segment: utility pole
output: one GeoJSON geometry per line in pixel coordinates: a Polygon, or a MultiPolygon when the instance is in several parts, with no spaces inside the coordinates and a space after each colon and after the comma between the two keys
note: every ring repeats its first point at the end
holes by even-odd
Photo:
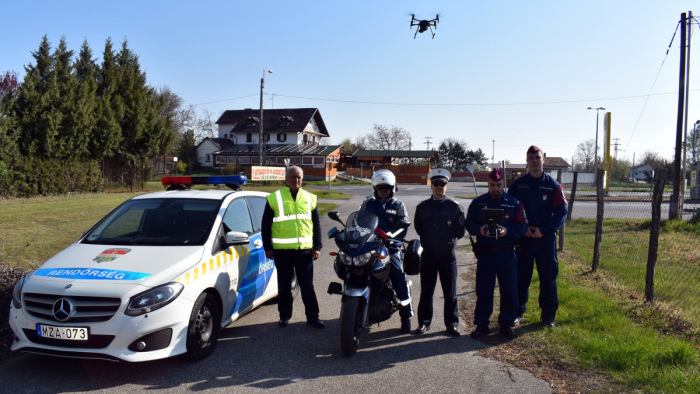
{"type": "Polygon", "coordinates": [[[264,88],[265,72],[272,73],[273,71],[264,69],[263,72],[260,84],[260,103],[259,126],[259,166],[263,166],[265,157],[264,150],[264,140],[263,117],[263,94],[264,88]]]}
{"type": "Polygon", "coordinates": [[[430,141],[431,137],[429,136],[424,138],[426,139],[426,150],[430,150],[430,141]]]}
{"type": "Polygon", "coordinates": [[[615,160],[617,160],[617,158],[618,146],[621,144],[617,141],[619,141],[619,138],[614,138],[615,142],[616,143],[612,144],[614,146],[615,154],[614,152],[615,160]]]}
{"type": "Polygon", "coordinates": [[[679,86],[677,126],[674,162],[673,175],[673,187],[672,194],[670,198],[669,215],[669,219],[678,219],[681,215],[680,181],[681,175],[681,167],[683,140],[683,124],[685,109],[685,80],[687,73],[687,65],[686,56],[687,50],[686,43],[687,39],[686,35],[687,27],[687,22],[686,13],[682,13],[680,21],[681,28],[680,41],[680,55],[679,86]]]}
{"type": "Polygon", "coordinates": [[[687,26],[687,45],[686,68],[685,105],[684,131],[683,142],[683,153],[681,179],[679,198],[679,208],[682,218],[682,214],[684,207],[684,202],[686,186],[686,170],[687,140],[689,97],[690,60],[691,58],[690,54],[691,48],[691,33],[693,16],[692,11],[688,11],[687,26]]]}

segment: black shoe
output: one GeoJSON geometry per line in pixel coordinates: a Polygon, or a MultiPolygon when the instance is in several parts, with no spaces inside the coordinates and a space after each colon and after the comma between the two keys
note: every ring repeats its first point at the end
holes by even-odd
{"type": "Polygon", "coordinates": [[[283,328],[288,326],[289,324],[289,319],[280,319],[278,323],[279,327],[281,327],[283,328]]]}
{"type": "Polygon", "coordinates": [[[477,325],[476,329],[469,335],[473,338],[477,338],[481,337],[490,333],[490,329],[489,329],[488,325],[477,325]]]}
{"type": "Polygon", "coordinates": [[[513,338],[515,337],[515,333],[513,329],[510,327],[501,327],[500,329],[500,333],[503,337],[508,338],[513,338]]]}
{"type": "Polygon", "coordinates": [[[321,320],[317,318],[313,319],[311,319],[307,320],[307,324],[308,324],[316,328],[321,329],[325,328],[325,323],[321,320]]]}
{"type": "Polygon", "coordinates": [[[430,325],[422,323],[421,323],[415,331],[416,334],[422,334],[426,332],[430,329],[430,325]]]}
{"type": "Polygon", "coordinates": [[[451,336],[457,337],[461,335],[459,331],[458,327],[452,326],[448,326],[446,330],[447,334],[451,336]]]}
{"type": "Polygon", "coordinates": [[[411,323],[410,318],[406,318],[401,320],[401,325],[400,329],[401,333],[409,333],[411,330],[411,323]]]}
{"type": "Polygon", "coordinates": [[[542,324],[543,324],[545,328],[551,328],[555,327],[556,324],[555,323],[553,320],[546,320],[548,321],[543,321],[542,324]]]}

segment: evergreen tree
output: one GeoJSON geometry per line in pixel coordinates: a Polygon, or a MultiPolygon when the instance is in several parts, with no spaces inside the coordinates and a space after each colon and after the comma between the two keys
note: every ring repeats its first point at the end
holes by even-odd
{"type": "Polygon", "coordinates": [[[74,66],[75,86],[75,90],[74,95],[75,99],[73,111],[70,113],[71,119],[72,132],[70,136],[70,148],[75,156],[85,159],[89,157],[89,147],[91,138],[95,130],[97,123],[97,67],[90,48],[86,39],[81,48],[77,61],[74,66]]]}
{"type": "Polygon", "coordinates": [[[52,106],[60,99],[57,87],[56,76],[53,72],[54,61],[51,53],[51,46],[46,36],[44,36],[37,51],[31,53],[37,65],[28,64],[25,69],[26,74],[22,83],[23,88],[21,89],[14,107],[18,127],[21,134],[20,145],[20,151],[22,155],[29,156],[39,155],[44,156],[53,154],[60,124],[59,110],[52,106]]]}
{"type": "Polygon", "coordinates": [[[74,158],[76,152],[79,156],[84,149],[85,138],[80,136],[76,123],[76,105],[77,80],[73,70],[73,59],[74,51],[69,50],[64,35],[60,40],[53,54],[54,64],[52,72],[53,76],[52,81],[55,81],[55,89],[58,93],[56,101],[52,103],[52,108],[56,110],[53,118],[57,123],[55,145],[51,151],[46,153],[55,157],[62,158],[74,158]]]}
{"type": "Polygon", "coordinates": [[[118,118],[124,143],[122,151],[122,155],[129,160],[142,156],[148,153],[149,148],[147,144],[148,139],[144,132],[147,125],[147,96],[146,75],[141,72],[137,56],[128,48],[126,39],[122,44],[122,49],[116,57],[117,73],[118,77],[114,99],[123,102],[123,116],[118,118]]]}
{"type": "Polygon", "coordinates": [[[112,45],[111,39],[107,38],[105,45],[101,67],[97,71],[97,113],[96,126],[93,130],[92,139],[90,137],[89,150],[92,157],[99,160],[113,156],[117,151],[122,140],[120,125],[120,120],[123,115],[123,104],[121,98],[116,95],[118,77],[116,61],[112,45]]]}

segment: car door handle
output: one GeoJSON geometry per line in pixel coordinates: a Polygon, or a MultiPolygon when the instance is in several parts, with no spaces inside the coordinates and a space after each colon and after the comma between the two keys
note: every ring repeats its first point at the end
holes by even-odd
{"type": "Polygon", "coordinates": [[[262,240],[258,239],[254,241],[253,245],[255,249],[258,249],[262,247],[263,245],[263,244],[262,240]]]}

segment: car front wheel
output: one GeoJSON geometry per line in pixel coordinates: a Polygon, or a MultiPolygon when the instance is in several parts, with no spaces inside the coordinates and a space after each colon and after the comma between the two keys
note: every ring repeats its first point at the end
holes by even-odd
{"type": "Polygon", "coordinates": [[[190,316],[187,337],[187,353],[189,357],[196,360],[200,360],[205,358],[212,354],[216,346],[219,334],[221,321],[221,312],[215,297],[208,293],[201,293],[196,302],[190,316]]]}

